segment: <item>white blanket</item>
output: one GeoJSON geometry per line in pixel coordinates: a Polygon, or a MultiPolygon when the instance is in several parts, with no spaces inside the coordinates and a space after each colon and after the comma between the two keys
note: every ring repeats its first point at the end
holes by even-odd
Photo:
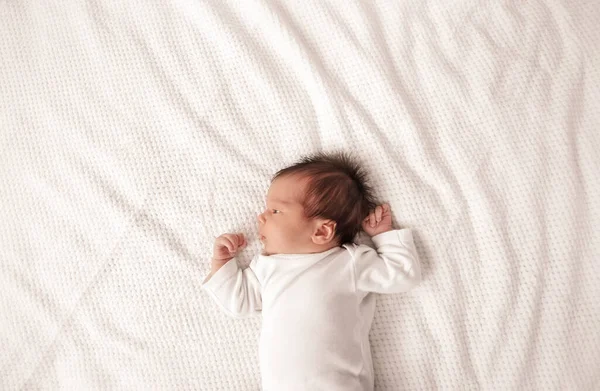
{"type": "Polygon", "coordinates": [[[251,240],[241,259],[246,262],[257,252],[256,219],[272,174],[307,153],[342,149],[356,153],[368,170],[380,200],[390,202],[397,227],[412,227],[423,264],[424,282],[409,294],[380,296],[371,334],[377,389],[598,389],[600,385],[600,15],[596,1],[347,1],[283,3],[265,0],[239,2],[176,0],[150,2],[88,1],[0,1],[0,389],[141,389],[258,390],[257,343],[260,319],[236,320],[224,316],[200,289],[201,279],[208,270],[214,237],[225,232],[244,232],[251,240]]]}

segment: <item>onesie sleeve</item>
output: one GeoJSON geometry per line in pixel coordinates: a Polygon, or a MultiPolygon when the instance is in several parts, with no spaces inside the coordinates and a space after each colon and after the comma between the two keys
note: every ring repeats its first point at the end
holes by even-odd
{"type": "Polygon", "coordinates": [[[235,257],[221,267],[208,281],[204,280],[202,287],[220,307],[225,313],[233,317],[238,318],[246,317],[260,313],[262,307],[261,290],[261,285],[255,273],[254,269],[259,257],[255,257],[248,268],[240,269],[235,257]]]}
{"type": "Polygon", "coordinates": [[[421,281],[421,270],[418,255],[416,251],[410,229],[388,231],[372,237],[376,250],[366,245],[355,245],[353,256],[356,280],[356,289],[365,292],[388,293],[397,293],[409,291],[421,281]]]}

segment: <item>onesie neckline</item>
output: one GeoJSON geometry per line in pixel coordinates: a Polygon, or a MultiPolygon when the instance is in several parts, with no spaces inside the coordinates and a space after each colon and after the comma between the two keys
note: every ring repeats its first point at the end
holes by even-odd
{"type": "Polygon", "coordinates": [[[330,249],[323,252],[317,253],[295,254],[284,254],[260,255],[261,258],[272,259],[299,259],[319,257],[320,258],[327,256],[332,253],[338,250],[344,248],[340,246],[338,247],[334,247],[330,249]]]}

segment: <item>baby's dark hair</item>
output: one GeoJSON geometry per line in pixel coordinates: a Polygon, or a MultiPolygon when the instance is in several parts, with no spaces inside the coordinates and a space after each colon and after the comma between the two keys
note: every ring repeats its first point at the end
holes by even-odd
{"type": "Polygon", "coordinates": [[[296,163],[277,172],[271,180],[286,176],[297,175],[308,180],[306,186],[305,197],[303,201],[304,213],[307,218],[314,218],[318,217],[332,220],[336,222],[336,229],[335,236],[342,244],[352,242],[357,233],[361,230],[362,222],[376,205],[376,201],[372,188],[368,185],[365,172],[348,153],[340,152],[326,153],[320,152],[302,158],[296,163]]]}

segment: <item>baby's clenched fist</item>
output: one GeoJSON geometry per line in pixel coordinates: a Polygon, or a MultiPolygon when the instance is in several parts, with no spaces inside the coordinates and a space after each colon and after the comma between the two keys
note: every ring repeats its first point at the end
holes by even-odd
{"type": "Polygon", "coordinates": [[[228,261],[234,257],[239,250],[245,247],[247,243],[246,239],[243,234],[239,233],[227,233],[220,236],[216,238],[214,246],[213,257],[213,261],[228,261]]]}
{"type": "Polygon", "coordinates": [[[363,230],[371,237],[379,234],[385,232],[389,231],[393,229],[392,224],[392,219],[390,206],[387,203],[382,205],[378,205],[375,209],[371,211],[367,217],[363,221],[362,226],[363,230]]]}

